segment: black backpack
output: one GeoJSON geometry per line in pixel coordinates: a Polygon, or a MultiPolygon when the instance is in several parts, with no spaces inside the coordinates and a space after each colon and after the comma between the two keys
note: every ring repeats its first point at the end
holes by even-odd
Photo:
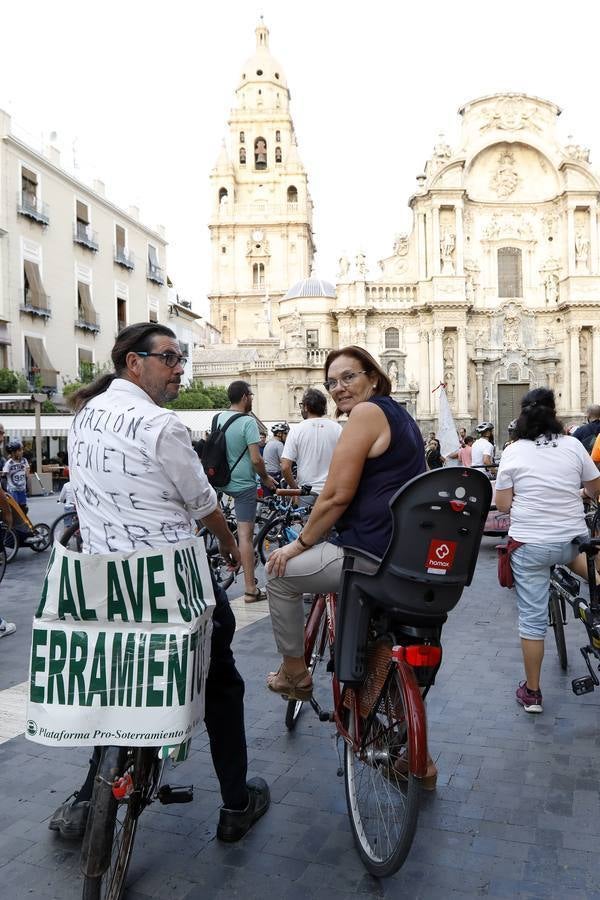
{"type": "Polygon", "coordinates": [[[233,471],[247,450],[246,446],[232,467],[230,468],[227,457],[227,449],[225,433],[231,424],[246,413],[235,413],[220,427],[218,425],[219,414],[215,415],[212,421],[211,431],[205,441],[201,453],[201,462],[210,484],[216,488],[221,488],[229,483],[233,471]]]}
{"type": "Polygon", "coordinates": [[[595,432],[591,432],[589,433],[581,439],[581,442],[588,453],[591,455],[597,437],[600,430],[595,432]]]}

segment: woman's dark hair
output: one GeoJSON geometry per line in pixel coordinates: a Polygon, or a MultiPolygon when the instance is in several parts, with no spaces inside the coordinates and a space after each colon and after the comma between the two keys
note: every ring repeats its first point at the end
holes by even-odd
{"type": "Polygon", "coordinates": [[[549,439],[554,435],[564,433],[563,425],[556,416],[554,391],[546,388],[537,388],[528,392],[521,400],[521,413],[517,419],[515,431],[517,438],[523,439],[534,440],[543,435],[549,439]]]}
{"type": "MultiPolygon", "coordinates": [[[[391,381],[386,373],[369,352],[358,346],[354,345],[350,345],[339,349],[331,351],[327,356],[324,367],[325,381],[329,376],[329,368],[336,359],[341,356],[349,356],[357,360],[368,376],[376,374],[376,380],[374,392],[375,396],[389,396],[391,393],[391,381]]],[[[342,414],[337,409],[336,411],[336,417],[342,414]]]]}
{"type": "Polygon", "coordinates": [[[117,377],[121,377],[127,368],[126,361],[127,355],[133,351],[151,352],[154,336],[163,336],[176,339],[176,335],[169,327],[156,323],[141,322],[127,326],[120,331],[111,352],[111,357],[115,372],[100,375],[92,382],[83,386],[73,393],[68,399],[68,405],[77,412],[92,398],[106,391],[111,382],[117,377]]]}
{"type": "Polygon", "coordinates": [[[327,408],[327,400],[324,394],[319,390],[315,388],[308,388],[305,392],[302,399],[302,406],[304,406],[308,412],[316,416],[320,417],[324,416],[327,408]]]}

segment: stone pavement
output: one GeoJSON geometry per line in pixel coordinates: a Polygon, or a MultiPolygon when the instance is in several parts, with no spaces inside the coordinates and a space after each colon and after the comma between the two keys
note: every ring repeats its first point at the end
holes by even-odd
{"type": "MultiPolygon", "coordinates": [[[[444,628],[444,664],[428,702],[430,747],[440,770],[437,793],[424,796],[415,843],[401,872],[380,883],[366,874],[355,852],[346,815],[343,779],[336,777],[338,758],[332,726],[319,723],[311,710],[304,710],[296,732],[288,735],[283,724],[285,704],[263,688],[264,676],[276,660],[268,618],[246,625],[236,636],[236,656],[247,685],[246,715],[251,775],[262,774],[271,784],[273,803],[268,813],[239,845],[220,845],[214,838],[219,800],[204,733],[196,736],[191,759],[168,776],[171,783],[195,783],[197,799],[190,805],[151,808],[142,817],[129,877],[128,900],[168,897],[176,900],[277,898],[292,900],[352,898],[558,898],[572,900],[600,899],[600,691],[578,699],[572,694],[569,679],[584,672],[578,649],[585,632],[571,619],[566,630],[571,663],[567,676],[561,673],[550,636],[542,682],[546,712],[536,717],[525,714],[513,699],[521,668],[512,593],[496,585],[494,539],[484,538],[475,579],[444,628]]],[[[83,750],[51,750],[29,742],[21,735],[0,744],[0,899],[68,900],[82,896],[77,847],[48,831],[47,821],[55,806],[81,783],[88,756],[83,750]]],[[[0,586],[0,610],[18,625],[18,634],[0,641],[0,718],[4,710],[2,689],[22,683],[27,675],[28,629],[46,559],[23,550],[0,586]]],[[[326,704],[327,681],[318,686],[318,698],[326,704]]]]}

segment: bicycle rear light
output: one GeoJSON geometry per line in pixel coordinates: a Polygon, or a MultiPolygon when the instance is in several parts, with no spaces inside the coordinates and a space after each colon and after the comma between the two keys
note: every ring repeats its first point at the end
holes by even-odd
{"type": "Polygon", "coordinates": [[[130,773],[127,773],[113,781],[112,792],[114,797],[119,800],[130,796],[134,788],[132,777],[130,773]]]}
{"type": "Polygon", "coordinates": [[[404,661],[414,667],[434,667],[440,664],[442,653],[442,647],[433,645],[411,645],[407,646],[394,646],[392,649],[392,657],[397,661],[404,661]]]}

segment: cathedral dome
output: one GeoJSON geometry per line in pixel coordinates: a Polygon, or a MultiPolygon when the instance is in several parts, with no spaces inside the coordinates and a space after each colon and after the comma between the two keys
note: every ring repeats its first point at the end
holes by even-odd
{"type": "Polygon", "coordinates": [[[290,288],[282,299],[282,301],[301,298],[312,297],[323,297],[335,299],[336,295],[335,287],[329,282],[312,276],[296,283],[290,288]]]}
{"type": "Polygon", "coordinates": [[[249,83],[269,83],[281,87],[287,91],[287,84],[284,72],[280,64],[272,55],[269,49],[269,31],[262,21],[256,29],[256,49],[254,54],[246,60],[243,67],[240,82],[240,88],[249,83]]]}

